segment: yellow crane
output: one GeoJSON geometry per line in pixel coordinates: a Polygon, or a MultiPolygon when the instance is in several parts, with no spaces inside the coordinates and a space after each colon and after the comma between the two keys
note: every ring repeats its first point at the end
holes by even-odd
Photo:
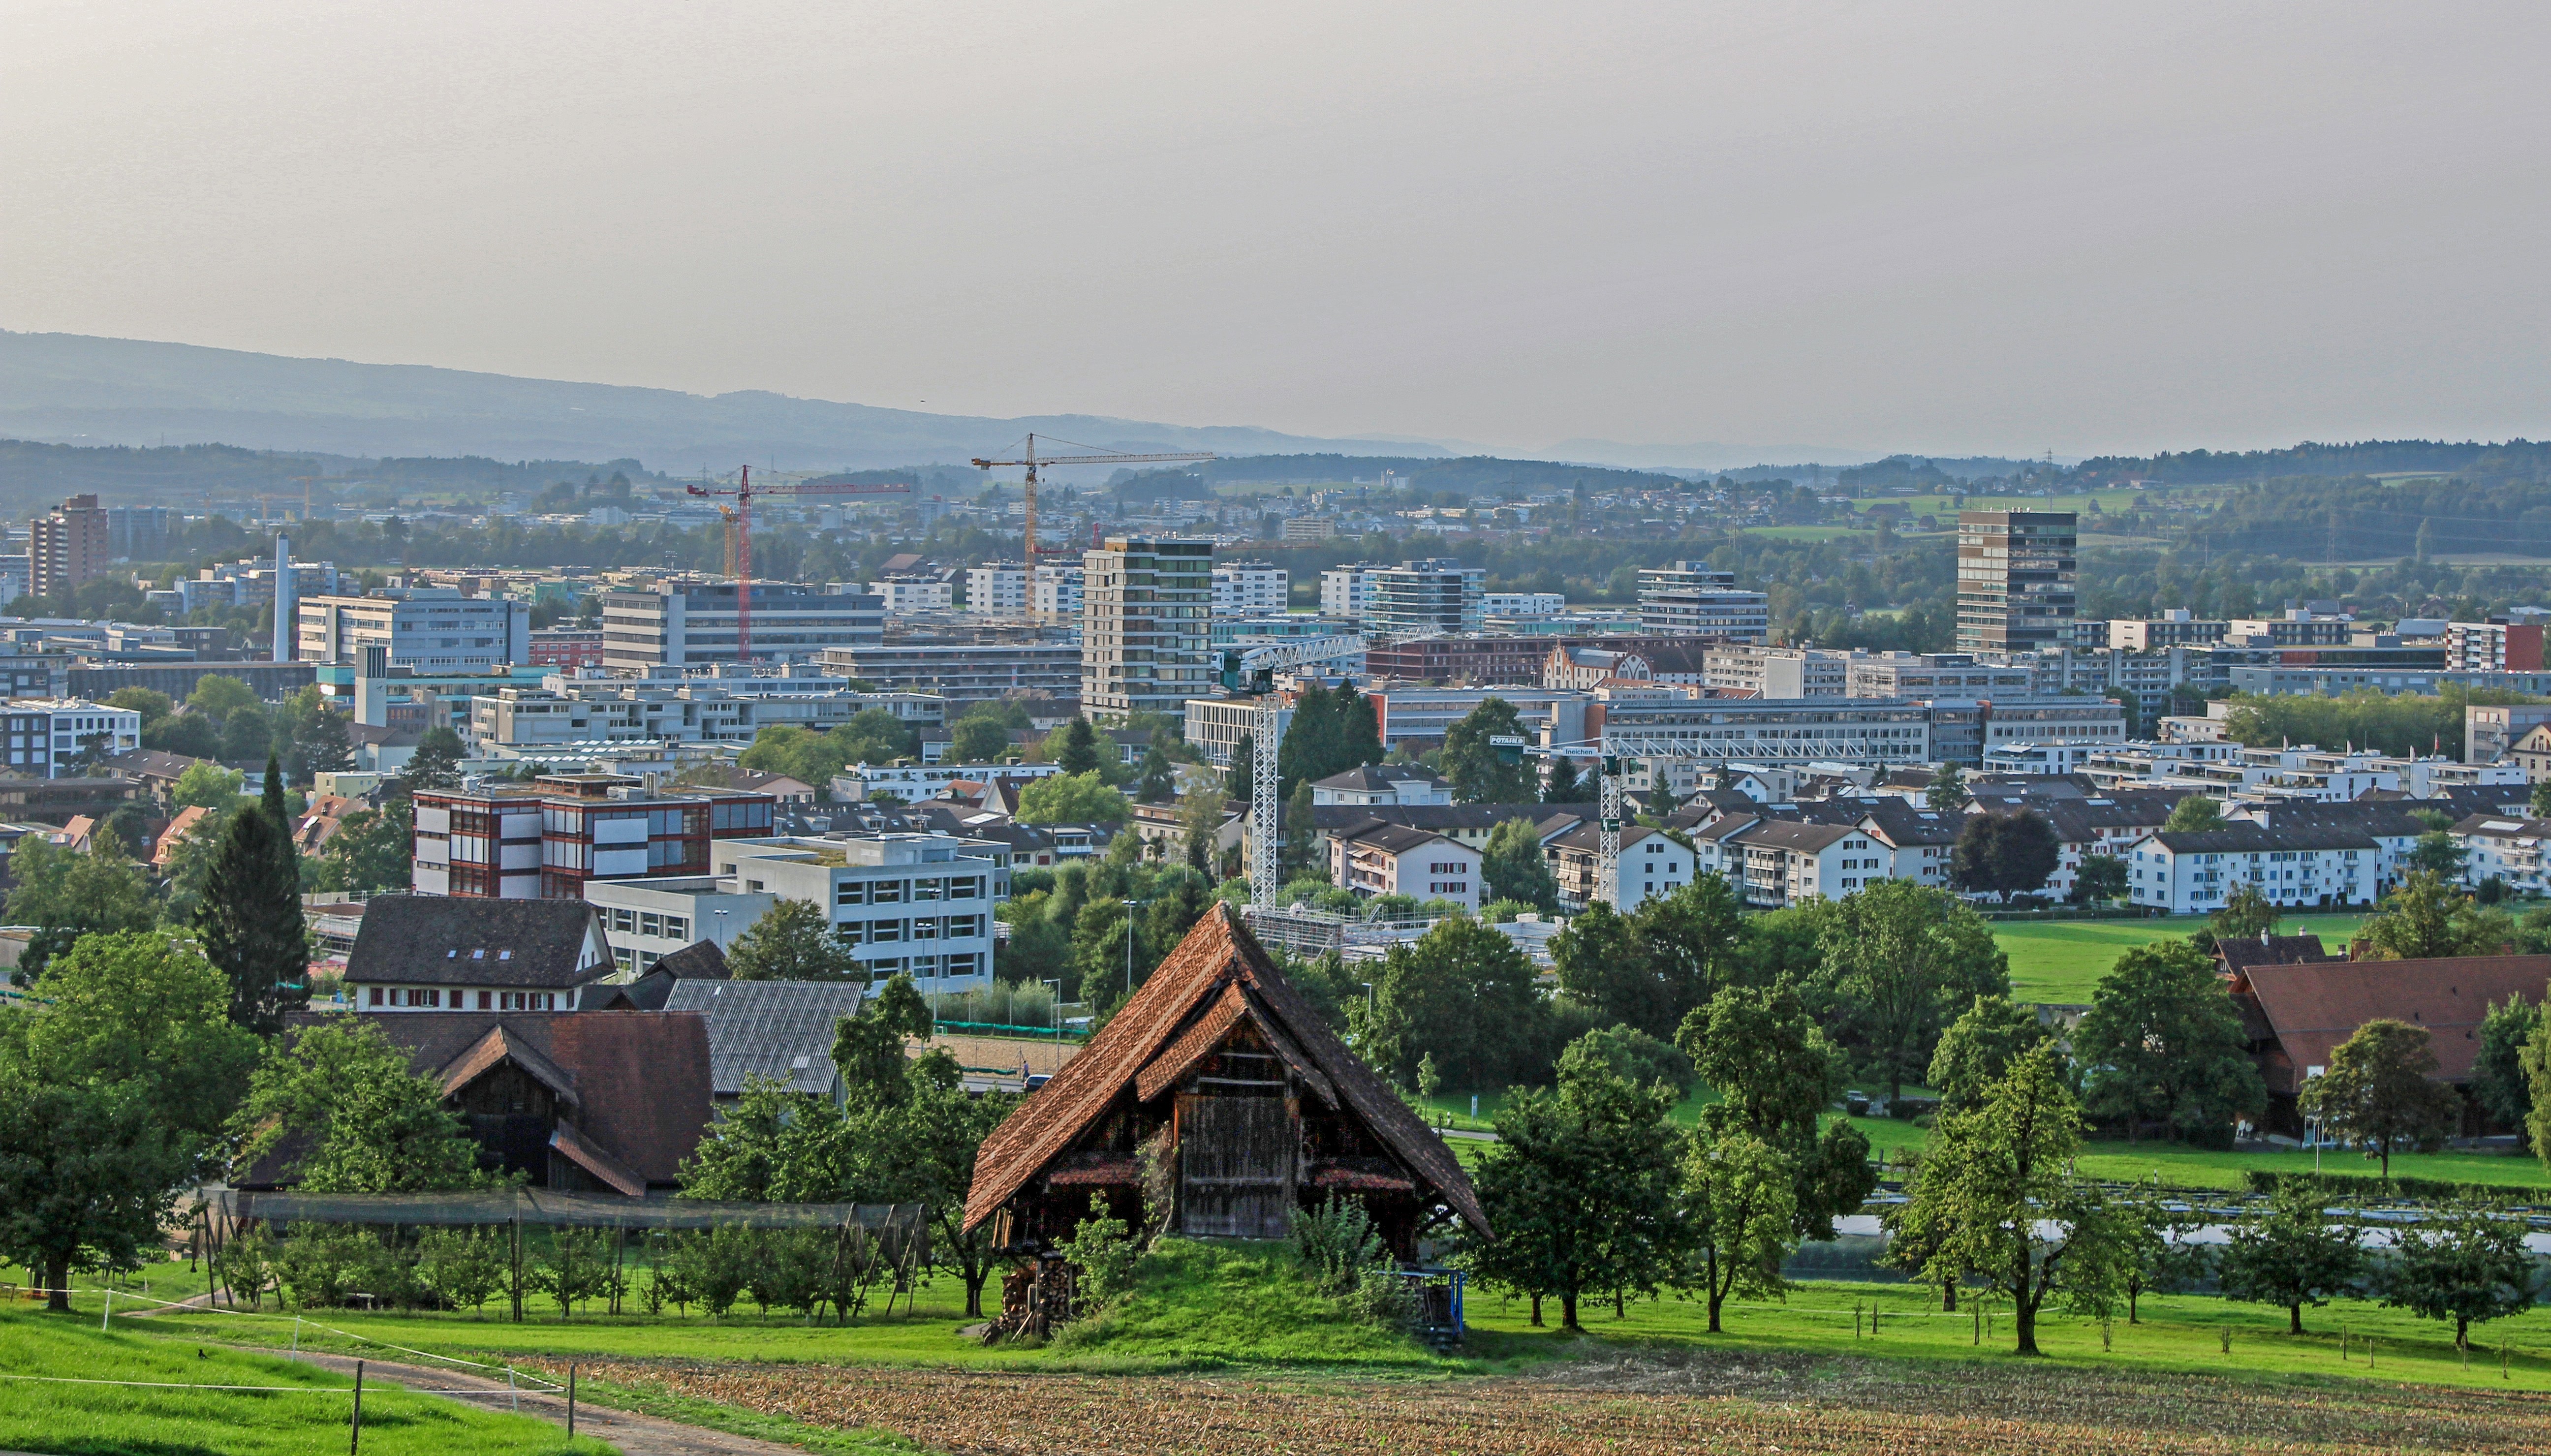
{"type": "Polygon", "coordinates": [[[973,459],[971,464],[981,469],[1022,465],[1026,470],[1024,486],[1024,559],[1029,592],[1034,593],[1037,550],[1037,493],[1040,468],[1058,466],[1210,462],[1219,458],[1208,452],[1154,453],[1110,453],[1067,441],[1059,442],[1084,453],[1064,455],[1038,455],[1036,435],[1028,434],[1019,459],[973,459]]]}

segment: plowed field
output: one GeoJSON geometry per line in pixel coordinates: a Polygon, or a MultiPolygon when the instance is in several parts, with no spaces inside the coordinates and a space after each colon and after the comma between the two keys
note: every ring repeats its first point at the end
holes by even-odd
{"type": "Polygon", "coordinates": [[[2118,1375],[2072,1366],[2015,1362],[1999,1368],[1826,1358],[1706,1355],[1693,1358],[1585,1359],[1533,1378],[1416,1382],[1031,1375],[864,1367],[684,1366],[637,1362],[581,1366],[585,1377],[717,1402],[832,1428],[883,1428],[935,1449],[979,1456],[1193,1452],[1216,1456],[1372,1456],[1392,1451],[1444,1456],[1556,1456],[1593,1451],[1641,1456],[1708,1450],[1795,1453],[2103,1453],[2551,1451],[2551,1397],[2412,1387],[2118,1375]]]}

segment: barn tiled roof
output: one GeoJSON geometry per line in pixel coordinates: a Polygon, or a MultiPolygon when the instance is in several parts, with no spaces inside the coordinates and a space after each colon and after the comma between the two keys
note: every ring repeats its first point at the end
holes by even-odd
{"type": "Polygon", "coordinates": [[[1443,1141],[1337,1036],[1279,973],[1230,905],[1218,902],[1090,1043],[1005,1120],[980,1149],[964,1219],[969,1230],[980,1224],[1064,1153],[1133,1086],[1144,1080],[1165,1088],[1168,1082],[1145,1076],[1158,1060],[1176,1062],[1197,1020],[1230,1014],[1234,992],[1276,1051],[1316,1092],[1349,1110],[1462,1218],[1484,1232],[1488,1222],[1468,1178],[1443,1141]]]}
{"type": "Polygon", "coordinates": [[[348,984],[509,986],[564,990],[614,974],[608,957],[588,964],[583,955],[596,912],[585,900],[512,899],[424,895],[382,895],[370,900],[345,973],[348,984]]]}
{"type": "Polygon", "coordinates": [[[2253,965],[2240,973],[2234,984],[2236,997],[2253,997],[2291,1066],[2269,1068],[2270,1090],[2292,1093],[2311,1066],[2327,1066],[2333,1051],[2368,1020],[2393,1018],[2429,1029],[2440,1082],[2461,1083],[2470,1080],[2479,1050],[2478,1031],[2489,1005],[2516,995],[2538,1003],[2551,980],[2551,956],[2517,955],[2398,960],[2332,961],[2253,965]]]}
{"type": "Polygon", "coordinates": [[[728,980],[685,980],[674,984],[664,1009],[707,1015],[712,1088],[719,1096],[740,1095],[749,1077],[775,1079],[793,1092],[830,1095],[836,1078],[831,1053],[840,1020],[857,1013],[864,989],[858,983],[743,982],[728,980]]]}

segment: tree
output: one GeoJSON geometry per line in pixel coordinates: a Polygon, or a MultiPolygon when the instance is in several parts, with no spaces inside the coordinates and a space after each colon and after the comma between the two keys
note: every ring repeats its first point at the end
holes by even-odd
{"type": "Polygon", "coordinates": [[[2383,1177],[2389,1179],[2389,1158],[2399,1145],[2418,1146],[2443,1140],[2460,1116],[2461,1100],[2451,1087],[2430,1080],[2439,1068],[2428,1029],[2386,1018],[2368,1021],[2331,1053],[2326,1072],[2306,1084],[2300,1101],[2305,1114],[2319,1117],[2324,1134],[2379,1149],[2383,1177]]]}
{"type": "Polygon", "coordinates": [[[1556,1090],[1522,1089],[1510,1093],[1495,1120],[1499,1138],[1482,1157],[1476,1181],[1495,1237],[1468,1232],[1465,1257],[1483,1282],[1534,1298],[1557,1298],[1565,1329],[1580,1330],[1580,1300],[1588,1293],[1651,1291],[1672,1273],[1683,1251],[1685,1227],[1677,1210],[1677,1132],[1666,1116],[1675,1100],[1669,1088],[1634,1086],[1599,1057],[1573,1046],[1560,1060],[1556,1090]]]}
{"type": "Polygon", "coordinates": [[[1056,900],[1053,892],[1041,890],[1013,898],[999,907],[998,914],[1010,927],[1010,936],[995,946],[995,971],[998,979],[1014,985],[1062,978],[1070,951],[1070,932],[1049,913],[1056,900]]]}
{"type": "Polygon", "coordinates": [[[2236,887],[2226,901],[2209,916],[2208,928],[2216,939],[2254,939],[2273,933],[2281,917],[2280,909],[2255,886],[2242,884],[2236,887]]]}
{"type": "Polygon", "coordinates": [[[1968,816],[1953,850],[1952,875],[1961,889],[2007,896],[2041,888],[2058,865],[2061,849],[2052,825],[2044,816],[2026,808],[2005,814],[1982,813],[1968,816]]]}
{"type": "Polygon", "coordinates": [[[997,719],[969,714],[960,719],[953,727],[947,752],[949,761],[960,764],[986,765],[999,762],[1011,752],[1012,746],[1008,731],[997,719]]]}
{"type": "Polygon", "coordinates": [[[1482,878],[1490,897],[1523,901],[1546,915],[1558,913],[1557,884],[1546,860],[1537,826],[1527,818],[1513,818],[1497,825],[1490,835],[1483,856],[1482,878]]]}
{"type": "Polygon", "coordinates": [[[459,780],[459,765],[465,756],[463,746],[458,734],[448,726],[437,725],[426,730],[401,775],[401,780],[408,792],[454,787],[459,780]]]}
{"type": "Polygon", "coordinates": [[[1102,752],[1096,730],[1084,716],[1076,715],[1051,735],[1045,753],[1057,765],[1065,776],[1080,776],[1104,772],[1112,755],[1102,752]]]}
{"type": "Polygon", "coordinates": [[[1358,1045],[1367,1060],[1390,1082],[1410,1087],[1420,1058],[1432,1053],[1449,1086],[1457,1091],[1480,1090],[1536,1076],[1549,1054],[1542,1035],[1550,1010],[1538,991],[1531,964],[1504,933],[1467,917],[1444,919],[1413,943],[1392,945],[1376,975],[1370,1021],[1358,1045]]]}
{"type": "Polygon", "coordinates": [[[2275,1304],[2288,1309],[2292,1334],[2304,1333],[2301,1309],[2351,1288],[2365,1267],[2366,1257],[2357,1228],[2329,1223],[2318,1189],[2298,1178],[2280,1183],[2265,1215],[2233,1224],[2218,1260],[2218,1279],[2226,1299],[2275,1304]]]}
{"type": "Polygon", "coordinates": [[[1516,763],[1505,763],[1491,738],[1506,736],[1524,737],[1524,729],[1517,709],[1504,699],[1490,694],[1469,713],[1448,728],[1441,756],[1441,772],[1452,786],[1457,800],[1467,803],[1526,803],[1536,801],[1537,771],[1517,757],[1516,763]]]}
{"type": "Polygon", "coordinates": [[[1573,803],[1582,800],[1592,789],[1581,779],[1573,760],[1564,755],[1553,754],[1546,759],[1548,767],[1541,797],[1543,803],[1573,803]]]}
{"type": "Polygon", "coordinates": [[[2526,1055],[2540,1021],[2540,1009],[2511,992],[2504,1002],[2489,1005],[2479,1031],[2479,1044],[2470,1085],[2473,1096],[2492,1123],[2525,1132],[2530,1120],[2533,1101],[2526,1055]]]}
{"type": "Polygon", "coordinates": [[[1135,800],[1149,805],[1168,802],[1175,794],[1175,775],[1171,759],[1157,747],[1153,747],[1146,755],[1136,781],[1135,800]]]}
{"type": "Polygon", "coordinates": [[[2129,1324],[2139,1323],[2139,1300],[2142,1293],[2167,1294],[2184,1291],[2202,1281],[2214,1264],[2209,1247],[2194,1240],[2210,1216],[2201,1209],[2156,1193],[2133,1197],[2120,1208],[2117,1226],[2123,1246],[2120,1250],[2129,1324]]]}
{"type": "Polygon", "coordinates": [[[2483,909],[2433,871],[2413,871],[2382,901],[2379,912],[2365,923],[2359,934],[2381,959],[2409,959],[2495,954],[2502,943],[2512,938],[2512,927],[2503,913],[2483,909]]]}
{"type": "Polygon", "coordinates": [[[198,762],[187,766],[170,789],[171,808],[197,807],[226,810],[236,807],[242,792],[244,775],[209,762],[198,762]]]}
{"type": "Polygon", "coordinates": [[[734,941],[726,956],[734,979],[742,981],[834,981],[863,978],[859,963],[833,930],[827,907],[808,900],[780,897],[734,941]]]}
{"type": "Polygon", "coordinates": [[[269,759],[267,793],[259,806],[233,814],[213,861],[193,919],[207,958],[231,980],[233,1021],[268,1036],[281,1029],[284,1014],[308,1003],[308,931],[300,897],[299,870],[284,815],[278,771],[269,759]]]}
{"type": "Polygon", "coordinates": [[[2125,860],[2117,855],[2088,853],[2081,859],[2069,897],[2075,904],[2092,904],[2111,901],[2124,897],[2129,891],[2129,872],[2125,860]]]}
{"type": "Polygon", "coordinates": [[[1629,916],[1635,936],[1639,970],[1644,977],[1644,1001],[1627,1019],[1658,1036],[1673,1036],[1690,1008],[1704,1004],[1723,988],[1748,980],[1765,984],[1778,979],[1777,971],[1761,972],[1751,963],[1756,940],[1738,897],[1725,879],[1714,873],[1703,873],[1671,893],[1647,897],[1629,916]]]}
{"type": "Polygon", "coordinates": [[[1331,874],[1329,865],[1318,862],[1319,845],[1314,794],[1309,780],[1295,785],[1289,797],[1283,801],[1277,818],[1280,834],[1279,867],[1287,883],[1304,876],[1325,879],[1331,874]]]}
{"type": "Polygon", "coordinates": [[[2528,801],[2532,813],[2536,818],[2551,817],[2551,780],[2533,784],[2528,801]]]}
{"type": "Polygon", "coordinates": [[[1787,1160],[1770,1145],[1738,1128],[1715,1134],[1705,1131],[1693,1139],[1683,1169],[1691,1236],[1696,1247],[1710,1333],[1721,1333],[1721,1311],[1727,1298],[1773,1298],[1787,1290],[1781,1266],[1794,1249],[1792,1172],[1787,1160]]]}
{"type": "Polygon", "coordinates": [[[198,679],[187,700],[187,707],[205,715],[217,724],[223,722],[237,709],[254,707],[259,702],[255,691],[239,678],[208,673],[198,679]]]}
{"type": "Polygon", "coordinates": [[[145,727],[169,715],[175,711],[175,704],[168,695],[146,687],[133,686],[118,689],[105,698],[106,705],[138,712],[145,727]]]}
{"type": "Polygon", "coordinates": [[[227,993],[217,971],[155,931],[91,934],[49,966],[35,988],[45,1006],[0,1011],[0,1257],[27,1266],[49,1292],[50,1308],[66,1311],[72,1269],[130,1270],[159,1256],[159,1239],[179,1194],[218,1174],[219,1133],[258,1055],[255,1039],[226,1020],[227,993]]]}
{"type": "Polygon", "coordinates": [[[1104,775],[1096,771],[1056,775],[1034,780],[1021,791],[1018,822],[1029,824],[1084,823],[1122,823],[1131,813],[1124,794],[1107,783],[1104,775]]]}
{"type": "Polygon", "coordinates": [[[319,853],[323,862],[322,889],[354,891],[396,889],[410,883],[414,848],[412,801],[392,799],[379,810],[358,810],[347,815],[319,853]]]}
{"type": "Polygon", "coordinates": [[[1954,764],[1942,763],[1925,789],[1925,803],[1928,808],[1939,813],[1955,812],[1965,804],[1967,796],[1962,770],[1954,764]]]}
{"type": "Polygon", "coordinates": [[[850,1126],[842,1114],[822,1098],[795,1091],[775,1080],[752,1074],[734,1103],[721,1108],[680,1170],[681,1195],[684,1198],[753,1201],[827,1201],[839,1198],[849,1185],[854,1156],[849,1146],[850,1126]]]}
{"type": "Polygon", "coordinates": [[[2032,1009],[2015,1004],[2004,995],[1978,995],[1971,1006],[1941,1034],[1924,1081],[1941,1095],[1942,1111],[1954,1111],[1980,1105],[1989,1090],[2004,1078],[2017,1058],[2051,1036],[2032,1009]]]}
{"type": "Polygon", "coordinates": [[[899,972],[864,1001],[856,1013],[839,1021],[831,1059],[843,1080],[848,1101],[864,1109],[901,1102],[909,1093],[907,1038],[917,1038],[927,1044],[935,1029],[935,1017],[910,976],[899,972]]]}
{"type": "Polygon", "coordinates": [[[343,772],[352,768],[354,762],[350,734],[351,717],[346,713],[322,708],[311,720],[306,730],[296,736],[293,746],[298,765],[294,778],[305,781],[315,774],[343,772]]]}
{"type": "Polygon", "coordinates": [[[221,757],[235,761],[250,761],[272,754],[275,750],[276,733],[271,719],[260,705],[247,705],[235,709],[223,720],[220,741],[221,757]]]}
{"type": "Polygon", "coordinates": [[[2465,869],[2469,853],[2450,833],[2432,829],[2417,838],[2405,863],[2411,871],[2431,873],[2449,880],[2459,880],[2465,869]]]}
{"type": "Polygon", "coordinates": [[[2092,1006],[2073,1032],[2074,1052],[2089,1068],[2086,1101],[2094,1115],[2122,1117],[2132,1143],[2147,1119],[2159,1119],[2172,1139],[2186,1135],[2228,1147],[2233,1120],[2258,1114],[2266,1105],[2265,1086],[2250,1058],[2240,1016],[2210,958],[2184,940],[2166,940],[2126,950],[2096,985],[2092,1006]]]}
{"type": "Polygon", "coordinates": [[[298,1028],[256,1070],[234,1123],[242,1143],[241,1172],[285,1149],[295,1150],[282,1173],[306,1192],[346,1194],[415,1193],[472,1188],[491,1181],[480,1169],[480,1153],[463,1120],[446,1108],[440,1076],[412,1071],[408,1052],[390,1042],[375,1018],[350,1017],[298,1028]]]}
{"type": "Polygon", "coordinates": [[[2479,1204],[2466,1204],[2395,1230],[2394,1256],[2385,1271],[2383,1303],[2429,1318],[2454,1321],[2456,1348],[2468,1349],[2471,1324],[2522,1313],[2535,1304],[2539,1284],[2536,1264],[2526,1245],[2528,1221],[2479,1204]]]}
{"type": "Polygon", "coordinates": [[[1190,791],[1178,797],[1178,818],[1184,859],[1189,867],[1210,878],[1215,874],[1216,851],[1225,816],[1225,797],[1218,791],[1190,791]]]}
{"type": "Polygon", "coordinates": [[[1926,1281],[1949,1285],[1970,1274],[2010,1302],[2017,1355],[2037,1356],[2036,1319],[2050,1295],[2101,1300],[2121,1285],[2116,1214],[2097,1189],[2072,1181],[2068,1168],[2082,1141],[2079,1109],[2065,1085],[2057,1047],[2046,1042],[2024,1054],[1977,1107],[1940,1116],[1906,1200],[1884,1215],[1892,1234],[1925,1254],[1919,1273],[1926,1281]]]}
{"type": "Polygon", "coordinates": [[[1769,988],[1724,988],[1706,1005],[1689,1011],[1676,1040],[1719,1097],[1701,1113],[1700,1137],[1722,1144],[1741,1135],[1759,1140],[1777,1154],[1792,1181],[1788,1199],[1792,1239],[1831,1240],[1835,1218],[1858,1209],[1875,1187],[1866,1136],[1839,1118],[1819,1131],[1819,1117],[1841,1090],[1840,1054],[1827,1042],[1792,988],[1785,984],[1769,988]]]}
{"type": "Polygon", "coordinates": [[[2225,825],[2217,801],[2203,795],[2191,795],[2180,799],[2163,825],[2163,833],[2199,833],[2220,830],[2225,825]]]}
{"type": "Polygon", "coordinates": [[[9,870],[18,883],[8,895],[4,911],[13,924],[37,926],[11,978],[16,985],[28,985],[41,978],[53,958],[68,953],[81,938],[90,934],[145,930],[158,922],[148,885],[138,868],[113,841],[96,842],[86,855],[50,843],[45,835],[23,835],[9,855],[9,870]]]}
{"type": "Polygon", "coordinates": [[[2008,994],[2007,961],[1982,919],[1948,892],[1903,880],[1886,880],[1835,902],[1820,929],[1818,945],[1824,959],[1823,988],[1835,1005],[1842,1031],[1877,1075],[1887,1078],[1891,1096],[1900,1095],[1903,1083],[1926,1072],[1945,1024],[1977,996],[2008,994]]]}

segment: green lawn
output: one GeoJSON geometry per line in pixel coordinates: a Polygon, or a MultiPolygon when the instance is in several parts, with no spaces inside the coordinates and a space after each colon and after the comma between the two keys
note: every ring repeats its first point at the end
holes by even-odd
{"type": "Polygon", "coordinates": [[[1867,527],[1798,525],[1764,527],[1750,526],[1742,528],[1743,534],[1774,540],[1819,542],[1848,537],[1869,536],[1875,528],[1867,527]]]}
{"type": "MultiPolygon", "coordinates": [[[[2157,1183],[2165,1187],[2242,1189],[2247,1171],[2312,1172],[2316,1165],[2311,1152],[2208,1152],[2149,1142],[2130,1145],[2118,1139],[2088,1142],[2076,1166],[2089,1177],[2120,1182],[2157,1183]]],[[[2532,1155],[2477,1152],[2451,1152],[2432,1154],[2398,1154],[2390,1161],[2393,1176],[2504,1186],[2511,1189],[2551,1189],[2551,1173],[2532,1155]]],[[[1861,1117],[1849,1119],[1870,1138],[1874,1152],[1888,1156],[1898,1149],[1918,1150],[1927,1142],[1927,1130],[1908,1122],[1861,1117]]],[[[2355,1153],[2323,1150],[2316,1166],[2321,1173],[2377,1180],[2382,1164],[2355,1153]]]]}
{"type": "MultiPolygon", "coordinates": [[[[2188,916],[2130,920],[2011,921],[1993,923],[1994,937],[2008,957],[2015,1000],[2065,1004],[2088,1004],[2097,982],[2124,950],[2168,937],[2185,936],[2206,925],[2205,916],[2188,916]]],[[[2355,914],[2290,915],[2279,924],[2278,934],[2318,933],[2332,954],[2343,954],[2345,943],[2367,917],[2355,914]]]]}
{"type": "MultiPolygon", "coordinates": [[[[0,1311],[0,1450],[51,1453],[150,1453],[153,1456],[320,1456],[348,1450],[352,1380],[301,1364],[127,1327],[100,1332],[94,1314],[49,1315],[31,1306],[0,1311]],[[218,1385],[284,1388],[252,1392],[186,1389],[218,1385]]],[[[534,1417],[487,1411],[367,1382],[363,1398],[362,1449],[377,1456],[422,1456],[462,1451],[496,1456],[547,1456],[547,1452],[604,1456],[611,1448],[590,1438],[569,1441],[561,1429],[534,1417]]]]}

